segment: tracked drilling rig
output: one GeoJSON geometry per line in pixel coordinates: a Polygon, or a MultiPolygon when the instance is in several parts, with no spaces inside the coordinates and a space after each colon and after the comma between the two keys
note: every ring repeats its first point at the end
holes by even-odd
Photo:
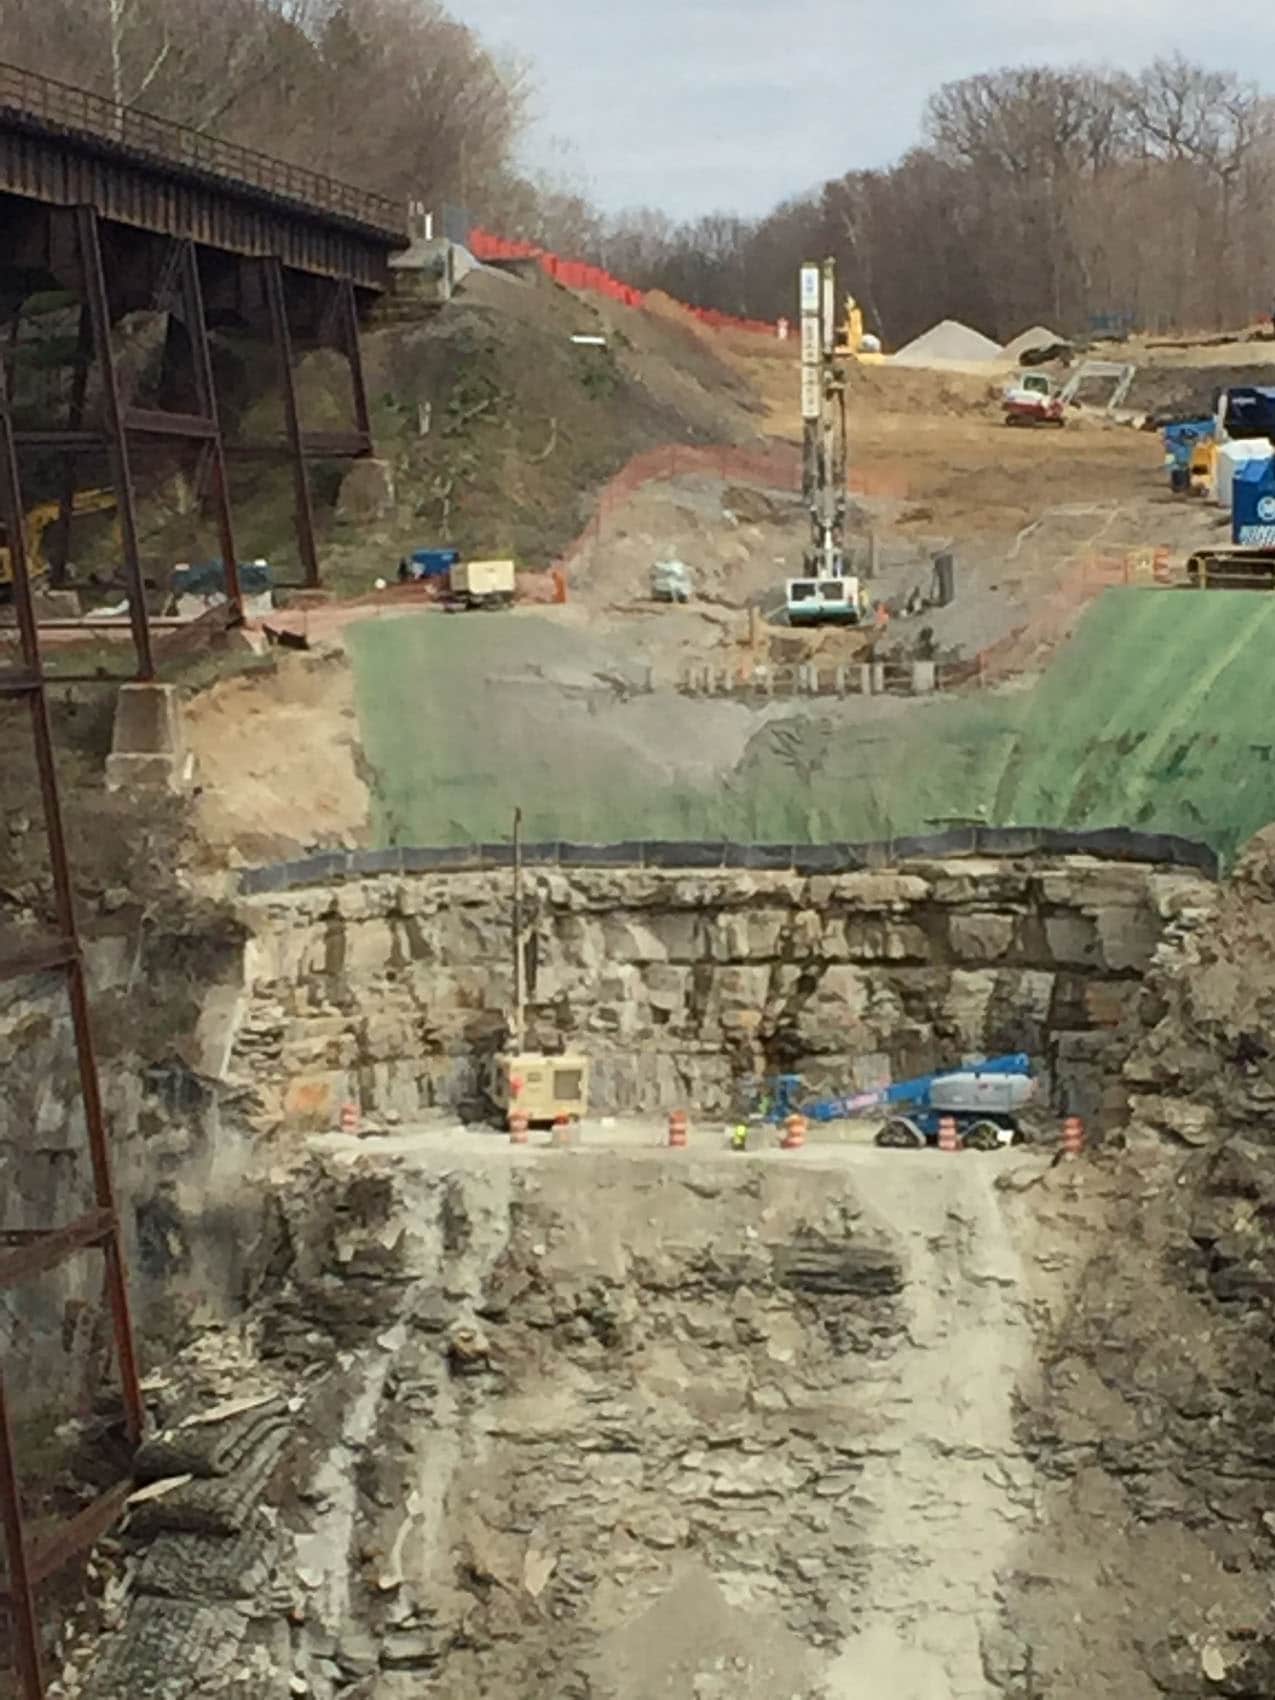
{"type": "Polygon", "coordinates": [[[811,535],[803,556],[803,576],[787,580],[786,601],[789,623],[796,626],[824,624],[859,624],[865,611],[858,579],[846,573],[847,463],[846,369],[847,347],[838,343],[836,321],[836,267],[831,258],[822,264],[804,263],[800,272],[801,338],[801,407],[803,422],[803,497],[809,517],[811,535]]]}

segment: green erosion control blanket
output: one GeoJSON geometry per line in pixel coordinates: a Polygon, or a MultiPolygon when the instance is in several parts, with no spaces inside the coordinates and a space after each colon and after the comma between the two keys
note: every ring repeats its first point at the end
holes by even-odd
{"type": "Polygon", "coordinates": [[[350,628],[362,734],[375,797],[378,843],[459,844],[507,839],[514,807],[523,807],[528,840],[729,839],[759,842],[862,840],[927,831],[956,820],[1068,827],[1127,826],[1203,839],[1225,855],[1275,815],[1275,599],[1257,593],[1120,589],[1105,594],[1033,688],[885,704],[799,700],[764,715],[741,704],[645,690],[644,669],[623,658],[617,643],[533,613],[405,616],[350,628]]]}

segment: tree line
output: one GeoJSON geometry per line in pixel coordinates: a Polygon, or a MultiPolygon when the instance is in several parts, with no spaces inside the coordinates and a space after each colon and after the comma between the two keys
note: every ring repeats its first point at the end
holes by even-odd
{"type": "Polygon", "coordinates": [[[526,113],[529,82],[525,66],[497,55],[435,0],[0,0],[0,59],[223,137],[395,199],[481,207],[490,218],[524,221],[532,215],[539,188],[519,171],[514,160],[526,113]]]}
{"type": "Polygon", "coordinates": [[[595,231],[595,245],[612,270],[632,282],[734,313],[770,318],[793,312],[795,268],[801,259],[836,255],[842,277],[863,303],[870,325],[895,347],[942,317],[956,317],[1004,340],[1038,322],[1066,334],[1123,321],[1151,330],[1235,327],[1272,314],[1275,303],[1275,103],[1238,74],[1210,71],[1176,55],[1129,76],[1085,67],[1004,69],[946,84],[926,103],[922,142],[889,169],[848,172],[752,221],[719,214],[678,226],[651,209],[628,214],[595,231]]]}
{"type": "Polygon", "coordinates": [[[517,164],[531,84],[526,66],[500,57],[437,0],[0,0],[0,57],[395,198],[465,208],[477,223],[603,265],[625,281],[732,314],[770,319],[792,314],[799,261],[832,254],[874,328],[894,347],[942,317],[956,317],[1004,340],[1037,321],[1071,334],[1104,319],[1156,330],[1237,326],[1275,310],[1275,100],[1238,74],[1208,70],[1177,54],[1130,75],[1084,66],[1006,68],[943,85],[925,105],[921,142],[888,169],[852,170],[751,220],[720,211],[680,224],[653,207],[605,217],[579,188],[532,178],[517,164]]]}

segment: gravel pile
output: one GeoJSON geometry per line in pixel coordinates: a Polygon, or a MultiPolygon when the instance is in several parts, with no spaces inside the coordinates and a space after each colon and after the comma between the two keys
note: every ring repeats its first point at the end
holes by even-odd
{"type": "Polygon", "coordinates": [[[1044,347],[1049,347],[1067,340],[1046,326],[1036,325],[1021,332],[1006,345],[1002,351],[1004,355],[1016,360],[1029,350],[1044,347]]]}
{"type": "Polygon", "coordinates": [[[938,362],[977,363],[991,360],[1002,354],[1001,346],[975,330],[955,320],[944,320],[908,344],[892,357],[896,364],[923,366],[938,362]]]}

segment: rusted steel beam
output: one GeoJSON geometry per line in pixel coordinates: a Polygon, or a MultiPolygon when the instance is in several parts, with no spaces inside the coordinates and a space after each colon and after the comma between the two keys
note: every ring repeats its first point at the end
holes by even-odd
{"type": "MultiPolygon", "coordinates": [[[[300,438],[302,453],[309,459],[333,459],[360,458],[372,453],[372,439],[356,432],[302,432],[300,438]]],[[[240,459],[289,456],[294,453],[293,444],[286,438],[268,438],[234,442],[225,445],[226,455],[240,459]]]]}
{"type": "Polygon", "coordinates": [[[297,541],[305,585],[316,588],[321,582],[305,453],[293,376],[293,360],[282,265],[277,256],[262,261],[265,287],[284,408],[286,435],[293,472],[297,541]]]}
{"type": "Polygon", "coordinates": [[[305,454],[312,458],[359,458],[372,453],[372,439],[369,432],[307,432],[302,434],[302,444],[305,454]]]}
{"type": "Polygon", "coordinates": [[[359,325],[355,292],[352,282],[347,278],[338,283],[338,332],[343,351],[349,363],[355,416],[358,432],[367,444],[366,454],[372,452],[372,430],[361,354],[359,325]]]}
{"type": "Polygon", "coordinates": [[[130,432],[144,434],[176,437],[191,440],[211,441],[217,434],[216,422],[200,416],[149,409],[129,408],[124,415],[125,428],[130,432]]]}
{"type": "MultiPolygon", "coordinates": [[[[78,1556],[87,1551],[120,1519],[133,1489],[133,1482],[127,1479],[101,1495],[73,1516],[50,1530],[29,1535],[27,1543],[27,1570],[32,1587],[37,1587],[78,1556]]],[[[7,1603],[8,1591],[0,1585],[0,1604],[7,1603]]]]}
{"type": "Polygon", "coordinates": [[[192,241],[182,244],[183,294],[197,391],[201,407],[212,431],[208,440],[212,475],[212,491],[223,563],[227,600],[233,624],[242,624],[244,616],[223,443],[197,249],[192,241]]]}
{"type": "MultiPolygon", "coordinates": [[[[49,854],[58,936],[4,966],[7,974],[61,968],[67,984],[94,1186],[95,1209],[58,1229],[26,1237],[0,1256],[0,1288],[48,1270],[77,1252],[96,1246],[103,1253],[105,1294],[111,1313],[127,1434],[135,1446],[141,1439],[144,1417],[111,1173],[105,1120],[93,1043],[86,983],[77,932],[75,909],[23,523],[24,509],[8,390],[0,369],[0,513],[8,535],[14,612],[26,690],[49,854]]],[[[13,1624],[17,1672],[24,1700],[44,1700],[44,1683],[34,1584],[98,1537],[123,1505],[120,1488],[86,1509],[33,1550],[26,1537],[8,1401],[0,1372],[0,1525],[4,1536],[7,1582],[3,1603],[13,1624]]],[[[107,343],[106,384],[114,389],[96,225],[90,212],[81,223],[81,246],[96,344],[107,343]]],[[[116,418],[116,441],[122,447],[123,433],[116,418]]]]}
{"type": "Polygon", "coordinates": [[[39,1631],[20,1500],[20,1488],[3,1373],[0,1368],[0,1519],[4,1532],[8,1580],[5,1601],[13,1624],[17,1669],[23,1700],[43,1700],[44,1688],[39,1631]]]}
{"type": "MultiPolygon", "coordinates": [[[[79,1063],[95,1197],[98,1209],[116,1223],[117,1217],[106,1124],[93,1043],[87,986],[82,961],[77,957],[68,974],[73,1027],[79,1063]]],[[[127,1434],[133,1445],[140,1444],[145,1420],[122,1246],[117,1226],[102,1244],[106,1264],[105,1281],[110,1307],[127,1434]]],[[[57,898],[64,917],[73,909],[69,880],[57,898]]]]}
{"type": "Polygon", "coordinates": [[[108,438],[123,548],[124,569],[137,661],[137,678],[141,681],[154,680],[155,670],[147,618],[146,592],[143,579],[127,437],[111,339],[111,329],[97,213],[92,206],[80,206],[74,209],[83,292],[91,319],[95,352],[104,395],[108,438]]]}
{"type": "MultiPolygon", "coordinates": [[[[96,1204],[113,1225],[117,1220],[105,1117],[93,1041],[87,987],[79,948],[76,915],[46,692],[42,688],[28,697],[45,824],[58,934],[71,948],[66,974],[96,1204]]],[[[0,513],[5,519],[9,540],[14,606],[24,667],[40,681],[43,673],[22,522],[23,507],[8,395],[0,395],[0,513]]],[[[144,1418],[121,1241],[115,1228],[102,1245],[127,1432],[134,1445],[140,1441],[144,1418]]],[[[96,249],[96,224],[90,235],[96,249]]]]}
{"type": "Polygon", "coordinates": [[[71,453],[84,451],[89,452],[107,450],[108,438],[102,433],[84,431],[51,429],[41,431],[17,430],[13,433],[16,447],[20,450],[38,450],[61,449],[71,453]]]}
{"type": "MultiPolygon", "coordinates": [[[[39,1634],[28,1562],[17,1468],[3,1375],[0,1369],[0,1522],[4,1531],[10,1594],[9,1610],[13,1625],[18,1674],[25,1700],[42,1700],[44,1691],[39,1634]]],[[[4,519],[9,542],[13,597],[24,667],[39,682],[42,678],[28,571],[20,487],[7,384],[0,395],[0,515],[4,519]]],[[[28,696],[46,821],[57,813],[56,775],[53,769],[51,744],[41,742],[41,732],[48,733],[47,705],[42,687],[28,696]]],[[[62,930],[68,940],[75,941],[74,927],[62,930]]],[[[50,841],[51,860],[56,861],[57,847],[50,841]]]]}
{"type": "MultiPolygon", "coordinates": [[[[56,588],[65,585],[70,546],[74,498],[77,484],[75,451],[69,446],[63,460],[62,481],[58,518],[49,544],[50,583],[56,588]]],[[[92,353],[92,321],[86,304],[82,304],[78,319],[76,357],[68,419],[69,432],[76,433],[82,432],[89,369],[92,353]]]]}
{"type": "Polygon", "coordinates": [[[50,939],[39,946],[28,949],[14,956],[0,959],[0,980],[7,980],[67,968],[75,958],[78,947],[73,939],[50,939]]]}
{"type": "MultiPolygon", "coordinates": [[[[9,1287],[51,1270],[74,1254],[101,1245],[117,1231],[112,1215],[101,1209],[95,1209],[57,1229],[36,1232],[25,1241],[0,1254],[0,1288],[9,1287]]],[[[0,1230],[0,1245],[9,1238],[6,1231],[0,1230]]]]}
{"type": "Polygon", "coordinates": [[[389,286],[388,257],[404,240],[395,234],[361,231],[322,210],[286,204],[267,195],[241,191],[233,184],[110,153],[104,146],[69,137],[52,137],[0,110],[0,192],[40,205],[64,208],[90,201],[107,221],[168,238],[191,237],[201,245],[255,260],[277,253],[291,269],[330,281],[350,277],[358,288],[379,294],[389,286]]]}
{"type": "Polygon", "coordinates": [[[20,340],[23,302],[19,302],[14,309],[4,353],[4,371],[6,388],[11,394],[15,383],[15,362],[17,350],[20,340]]]}
{"type": "Polygon", "coordinates": [[[18,671],[0,671],[0,698],[25,696],[41,689],[41,680],[34,675],[18,671]]]}

